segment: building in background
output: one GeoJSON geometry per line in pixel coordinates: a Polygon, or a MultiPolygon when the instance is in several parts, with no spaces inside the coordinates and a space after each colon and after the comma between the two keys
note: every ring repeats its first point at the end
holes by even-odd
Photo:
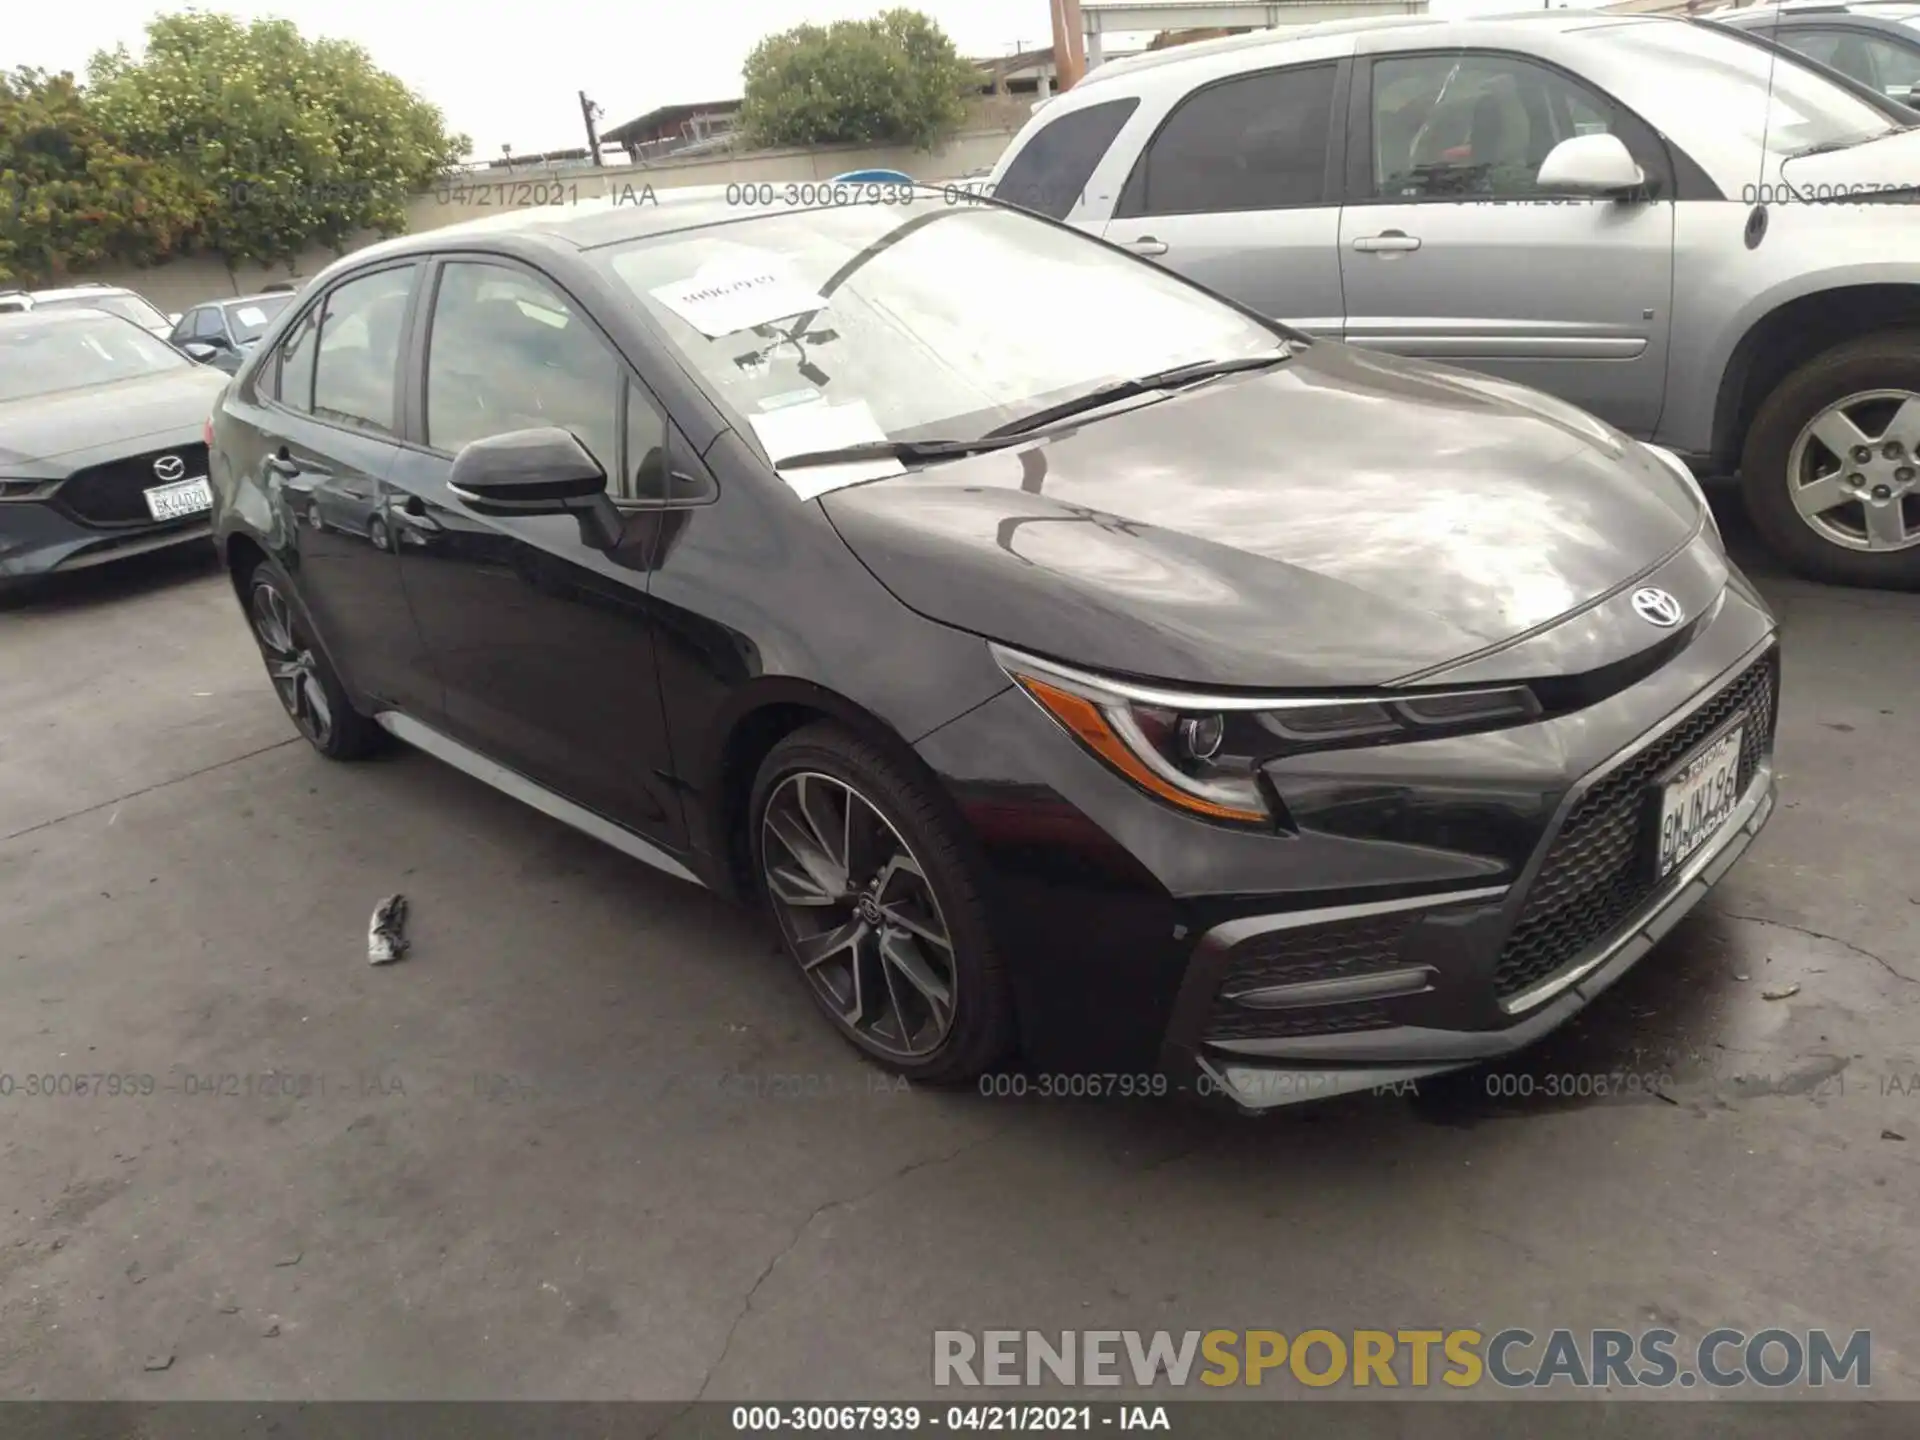
{"type": "Polygon", "coordinates": [[[737,98],[719,101],[664,106],[604,132],[601,143],[624,150],[630,163],[641,163],[671,155],[683,159],[730,147],[742,101],[737,98]]]}

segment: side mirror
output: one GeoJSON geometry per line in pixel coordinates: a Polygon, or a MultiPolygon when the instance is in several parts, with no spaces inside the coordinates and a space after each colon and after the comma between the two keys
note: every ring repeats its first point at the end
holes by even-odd
{"type": "Polygon", "coordinates": [[[1543,191],[1565,191],[1603,195],[1632,191],[1645,183],[1645,175],[1618,137],[1606,132],[1570,138],[1559,143],[1547,155],[1536,176],[1536,183],[1543,191]]]}
{"type": "Polygon", "coordinates": [[[209,363],[217,353],[217,348],[203,341],[186,341],[181,347],[184,353],[198,363],[209,363]]]}
{"type": "Polygon", "coordinates": [[[541,427],[496,435],[471,442],[456,453],[448,483],[450,493],[478,514],[505,517],[574,513],[581,523],[583,540],[606,548],[617,541],[622,524],[606,493],[607,477],[601,466],[570,432],[556,427],[541,427]]]}

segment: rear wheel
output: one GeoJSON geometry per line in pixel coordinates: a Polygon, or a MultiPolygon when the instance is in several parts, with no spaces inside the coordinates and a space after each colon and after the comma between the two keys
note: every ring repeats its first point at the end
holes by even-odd
{"type": "Polygon", "coordinates": [[[1743,492],[1754,524],[1778,555],[1806,577],[1843,585],[1920,590],[1920,331],[1869,336],[1834,348],[1791,373],[1764,401],[1746,438],[1741,468],[1743,492]]]}
{"type": "Polygon", "coordinates": [[[328,660],[315,641],[311,624],[296,599],[290,582],[278,566],[269,560],[258,563],[246,582],[248,619],[276,694],[301,733],[317,751],[331,759],[352,760],[370,753],[377,748],[386,733],[374,722],[354,709],[328,660]]]}
{"type": "Polygon", "coordinates": [[[926,1083],[964,1083],[1007,1056],[1013,1037],[1011,1004],[978,885],[948,810],[896,759],[837,725],[822,723],[802,729],[777,745],[760,768],[749,809],[753,856],[762,889],[787,949],[819,1007],[847,1040],[895,1073],[926,1083]]]}

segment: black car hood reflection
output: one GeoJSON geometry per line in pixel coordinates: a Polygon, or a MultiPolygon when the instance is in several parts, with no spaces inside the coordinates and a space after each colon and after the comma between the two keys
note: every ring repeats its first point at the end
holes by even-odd
{"type": "Polygon", "coordinates": [[[820,502],[851,548],[900,600],[929,617],[1056,658],[1120,674],[1227,687],[1282,687],[1391,682],[1537,629],[1636,578],[1686,543],[1699,526],[1698,506],[1682,482],[1621,435],[1566,404],[1496,379],[1320,343],[1275,370],[1107,416],[1022,449],[989,453],[830,493],[820,502]]]}

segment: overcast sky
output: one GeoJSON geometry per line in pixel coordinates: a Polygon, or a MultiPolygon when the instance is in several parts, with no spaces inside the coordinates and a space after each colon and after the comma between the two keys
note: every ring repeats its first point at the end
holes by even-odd
{"type": "MultiPolygon", "coordinates": [[[[195,7],[224,10],[246,19],[269,15],[291,19],[307,36],[329,35],[359,41],[381,67],[394,73],[446,112],[451,128],[471,135],[478,158],[497,157],[504,142],[521,154],[585,144],[576,93],[583,89],[605,109],[604,129],[666,104],[737,97],[743,59],[760,36],[799,24],[873,15],[891,3],[911,4],[938,19],[965,55],[993,55],[1051,44],[1048,0],[676,0],[491,0],[467,7],[400,0],[234,0],[195,7]]],[[[77,4],[32,4],[17,0],[5,21],[7,63],[82,73],[92,51],[122,42],[138,50],[146,20],[158,10],[189,8],[147,0],[83,0],[77,4]]],[[[1435,14],[1465,14],[1518,9],[1514,0],[1431,0],[1435,14]]]]}

